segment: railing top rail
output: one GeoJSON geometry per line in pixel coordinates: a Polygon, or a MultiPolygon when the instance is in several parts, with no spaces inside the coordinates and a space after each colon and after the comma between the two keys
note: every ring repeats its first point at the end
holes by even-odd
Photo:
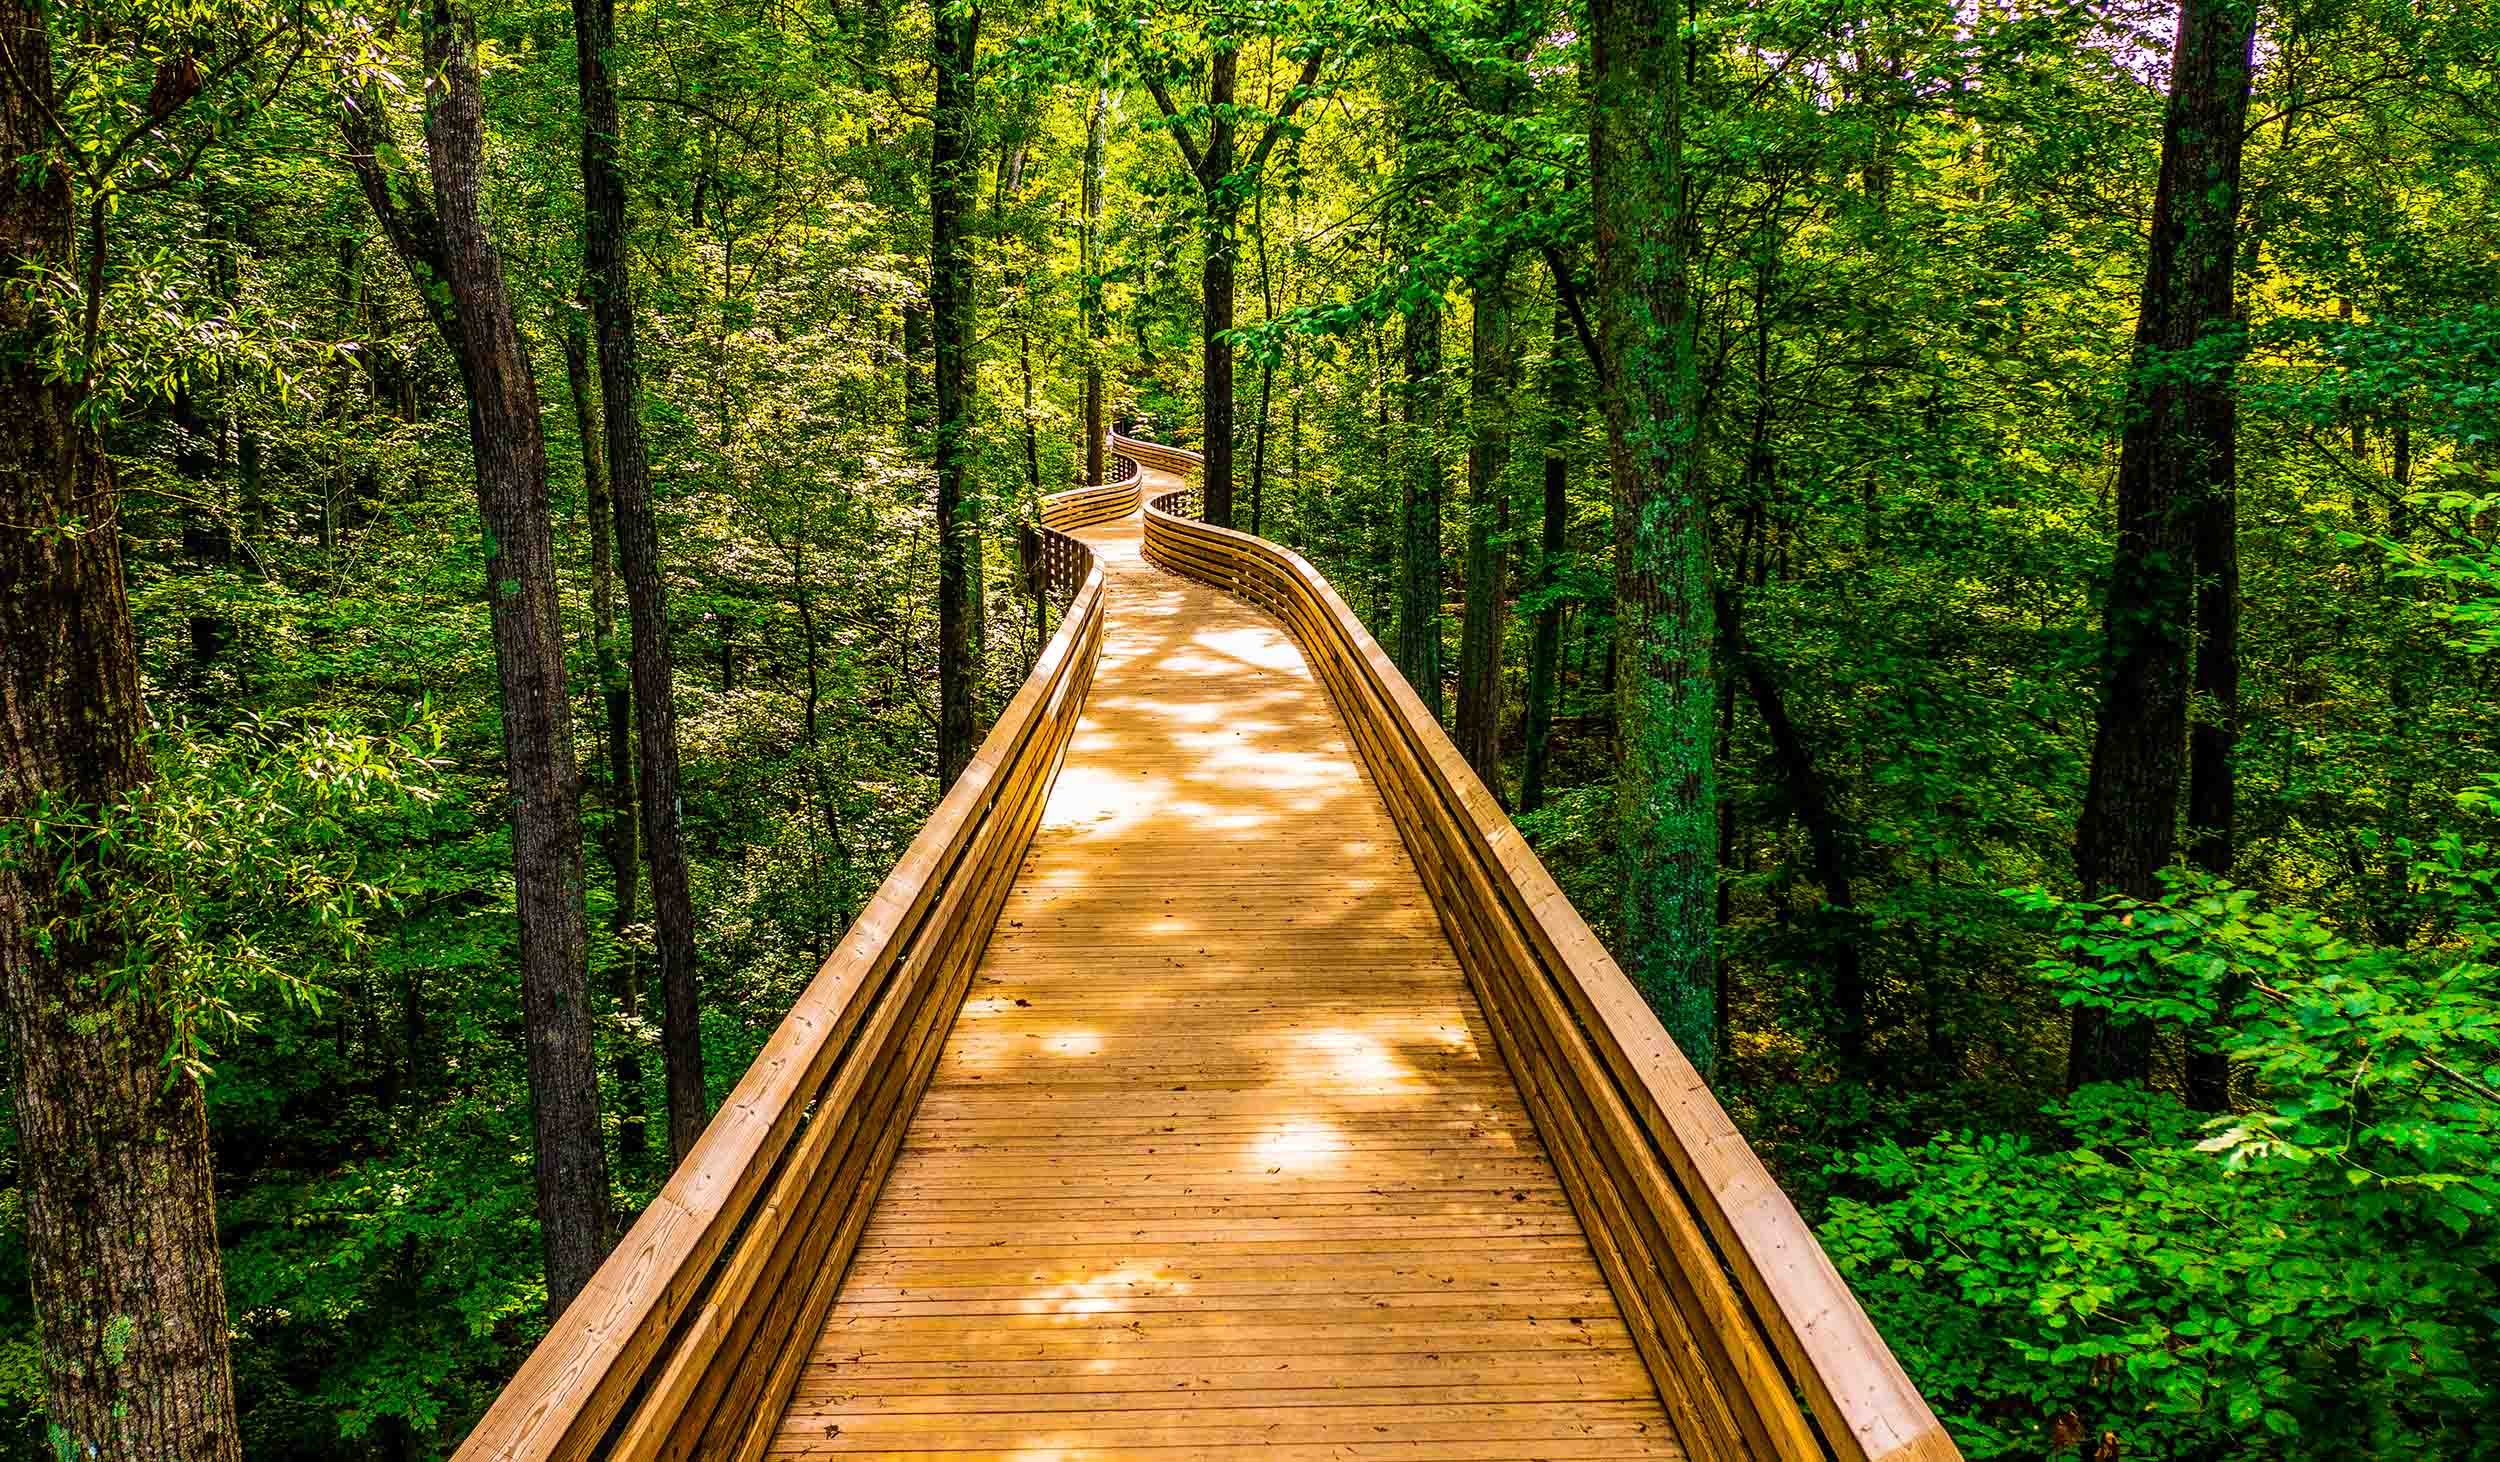
{"type": "Polygon", "coordinates": [[[1192,471],[1203,465],[1203,455],[1195,450],[1151,441],[1114,432],[1111,437],[1112,444],[1119,453],[1145,464],[1178,471],[1192,471]]]}

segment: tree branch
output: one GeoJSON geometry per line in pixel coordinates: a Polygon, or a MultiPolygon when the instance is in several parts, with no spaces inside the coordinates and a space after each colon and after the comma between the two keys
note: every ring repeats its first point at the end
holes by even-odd
{"type": "Polygon", "coordinates": [[[446,291],[447,257],[442,228],[425,189],[413,180],[394,176],[387,158],[400,150],[378,93],[369,90],[362,96],[341,96],[339,124],[348,146],[347,160],[374,215],[416,287],[430,319],[448,346],[459,351],[462,326],[446,291]]]}
{"type": "Polygon", "coordinates": [[[1549,243],[1541,248],[1556,287],[1558,299],[1566,311],[1575,334],[1584,348],[1601,385],[1607,384],[1611,378],[1608,364],[1586,316],[1578,290],[1573,282],[1570,269],[1555,246],[1549,243]]]}
{"type": "Polygon", "coordinates": [[[1145,78],[1148,89],[1170,125],[1167,130],[1177,143],[1188,171],[1204,191],[1213,185],[1204,175],[1201,156],[1188,134],[1178,112],[1161,80],[1149,74],[1145,78]]]}
{"type": "Polygon", "coordinates": [[[1315,51],[1306,61],[1302,73],[1280,109],[1266,127],[1244,167],[1245,176],[1255,179],[1260,173],[1276,141],[1303,100],[1308,96],[1322,66],[1325,54],[1324,50],[1315,51]]]}

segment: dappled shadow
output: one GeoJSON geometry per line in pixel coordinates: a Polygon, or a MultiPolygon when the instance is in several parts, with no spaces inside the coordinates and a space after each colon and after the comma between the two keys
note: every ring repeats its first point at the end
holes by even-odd
{"type": "MultiPolygon", "coordinates": [[[[1082,530],[1106,571],[1107,623],[1098,672],[1044,817],[775,1446],[782,1454],[970,1453],[1031,1458],[1103,1457],[1150,1447],[1177,1457],[1281,1446],[1317,1455],[1426,1454],[1610,1457],[1676,1455],[1674,1436],[1412,865],[1323,688],[1278,622],[1248,604],[1145,563],[1134,518],[1082,530]]],[[[1172,484],[1150,470],[1148,497],[1172,484]]]]}

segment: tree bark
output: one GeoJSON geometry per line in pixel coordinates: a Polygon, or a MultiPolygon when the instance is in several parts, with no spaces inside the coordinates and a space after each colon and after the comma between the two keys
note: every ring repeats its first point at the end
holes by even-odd
{"type": "Polygon", "coordinates": [[[563,333],[567,378],[583,466],[589,545],[593,656],[600,694],[607,819],[599,839],[612,879],[611,942],[614,950],[610,989],[624,1028],[613,1048],[613,1101],[617,1114],[619,1159],[627,1168],[639,1168],[648,1156],[648,1127],[638,1035],[642,997],[639,965],[632,935],[639,900],[640,866],[630,677],[618,652],[613,502],[590,360],[590,345],[580,312],[567,312],[563,333]]]}
{"type": "Polygon", "coordinates": [[[1233,525],[1233,431],[1235,406],[1234,353],[1226,334],[1233,328],[1237,213],[1239,202],[1231,184],[1236,145],[1231,110],[1235,99],[1238,53],[1226,47],[1211,56],[1209,101],[1211,111],[1202,185],[1206,229],[1202,272],[1203,428],[1202,504],[1204,521],[1227,529],[1233,525]]]}
{"type": "Polygon", "coordinates": [[[1442,509],[1444,470],[1439,451],[1440,412],[1441,326],[1438,311],[1427,303],[1404,318],[1402,355],[1405,381],[1400,405],[1405,437],[1402,516],[1403,536],[1400,564],[1396,662],[1436,721],[1442,715],[1442,509]]]}
{"type": "Polygon", "coordinates": [[[618,550],[631,624],[631,675],[637,736],[642,841],[649,871],[663,1009],[663,1037],[671,1159],[682,1163],[708,1122],[694,919],[684,841],[670,622],[648,455],[641,422],[638,347],[627,259],[624,181],[617,153],[620,136],[617,103],[606,59],[615,45],[614,0],[574,0],[576,47],[581,109],[586,271],[597,334],[600,385],[618,550]]]}
{"type": "Polygon", "coordinates": [[[1472,318],[1468,456],[1469,505],[1455,741],[1483,783],[1499,795],[1502,700],[1501,662],[1507,615],[1509,505],[1505,482],[1510,453],[1511,410],[1516,378],[1507,259],[1491,264],[1475,286],[1472,318]]]}
{"type": "Polygon", "coordinates": [[[1624,966],[1705,1078],[1715,1073],[1715,810],[1711,592],[1707,514],[1689,470],[1697,386],[1690,330],[1689,250],[1681,158],[1683,75],[1674,13],[1639,0],[1592,0],[1589,31],[1592,104],[1591,185],[1596,227],[1596,304],[1616,522],[1618,823],[1624,966]]]}
{"type": "Polygon", "coordinates": [[[47,377],[49,318],[15,282],[27,271],[70,268],[75,206],[68,168],[50,155],[54,76],[44,7],[0,5],[0,39],[23,84],[0,87],[0,267],[0,439],[0,1028],[5,1028],[25,1231],[53,1450],[103,1462],[236,1462],[240,1449],[204,1099],[196,1077],[164,1068],[173,1023],[149,982],[114,978],[131,957],[108,892],[129,876],[108,844],[75,832],[28,847],[32,817],[85,827],[148,781],[137,647],[120,563],[117,486],[80,380],[47,377]]]}
{"type": "Polygon", "coordinates": [[[1519,808],[1532,813],[1543,805],[1550,754],[1551,731],[1558,694],[1563,611],[1558,592],[1568,527],[1568,442],[1577,411],[1570,395],[1566,359],[1573,338],[1565,308],[1558,297],[1553,314],[1553,346],[1546,372],[1546,419],[1542,474],[1542,514],[1537,580],[1543,600],[1537,613],[1531,646],[1519,808]]]}
{"type": "Polygon", "coordinates": [[[1085,483],[1098,484],[1105,480],[1104,376],[1101,355],[1106,326],[1100,270],[1100,231],[1105,203],[1105,137],[1109,88],[1098,84],[1089,110],[1083,163],[1081,244],[1082,304],[1087,339],[1084,383],[1085,483]]]}
{"type": "Polygon", "coordinates": [[[933,424],[927,363],[929,352],[929,312],[926,302],[903,305],[902,309],[903,439],[907,451],[918,452],[928,449],[925,436],[933,424]]]}
{"type": "MultiPolygon", "coordinates": [[[[2161,873],[2175,860],[2192,682],[2209,679],[2230,704],[2204,739],[2206,855],[2228,862],[2230,723],[2236,720],[2236,553],[2231,547],[2236,419],[2230,376],[2239,348],[2234,296],[2241,143],[2248,103],[2255,10],[2246,0],[2185,0],[2180,9],[2161,165],[2136,334],[2118,476],[2118,538],[2105,610],[2103,687],[2075,856],[2084,896],[2159,897],[2161,873]],[[2212,617],[2202,626],[2211,649],[2199,650],[2199,600],[2212,617]]],[[[2144,1079],[2151,1073],[2151,1027],[2078,1007],[2070,1031],[2069,1083],[2144,1079]]]]}
{"type": "Polygon", "coordinates": [[[973,309],[969,217],[973,173],[975,69],[980,13],[976,6],[941,8],[936,26],[931,191],[932,239],[930,300],[934,343],[935,446],[940,686],[939,769],[941,786],[951,785],[972,756],[975,737],[973,697],[975,676],[968,597],[970,537],[963,519],[974,379],[970,361],[973,309]]]}
{"type": "MultiPolygon", "coordinates": [[[[1250,489],[1251,511],[1250,531],[1255,537],[1264,533],[1264,497],[1268,469],[1273,387],[1277,362],[1276,353],[1269,351],[1262,354],[1257,412],[1254,425],[1250,489]]],[[[1264,219],[1263,195],[1254,195],[1253,233],[1258,243],[1258,268],[1262,305],[1262,324],[1273,325],[1276,317],[1276,300],[1264,219]]]]}
{"type": "MultiPolygon", "coordinates": [[[[2197,638],[2193,680],[2198,709],[2189,730],[2187,813],[2190,858],[2200,869],[2221,879],[2233,875],[2236,852],[2236,794],[2234,760],[2240,726],[2239,599],[2235,473],[2226,461],[2222,479],[2210,484],[2195,508],[2194,557],[2197,580],[2197,638]]],[[[2229,1110],[2231,1067],[2226,1051],[2192,1031],[2185,1066],[2185,1096],[2191,1107],[2216,1113],[2229,1110]]]]}
{"type": "Polygon", "coordinates": [[[388,150],[376,146],[387,123],[371,99],[349,111],[350,164],[459,363],[467,394],[482,529],[488,543],[487,588],[499,676],[513,835],[525,1045],[533,1107],[536,1189],[551,1311],[561,1311],[604,1256],[609,1194],[599,1118],[594,1046],[585,993],[586,936],[578,790],[538,395],[481,204],[484,124],[472,26],[447,0],[434,0],[424,17],[429,90],[425,128],[432,195],[386,173],[388,150]]]}

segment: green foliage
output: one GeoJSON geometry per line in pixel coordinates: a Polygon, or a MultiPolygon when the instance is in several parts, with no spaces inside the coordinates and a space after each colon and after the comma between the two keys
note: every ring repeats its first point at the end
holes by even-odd
{"type": "MultiPolygon", "coordinates": [[[[2157,163],[2168,16],[2138,8],[1779,3],[1688,11],[1681,173],[1697,408],[1678,440],[1708,550],[1688,578],[1741,592],[1745,629],[1823,791],[1817,808],[1716,644],[1678,723],[1715,734],[1716,806],[1686,809],[1685,911],[1715,934],[1728,1001],[1719,1088],[1972,1455],[2126,1455],[2464,1455],[2500,1451],[2476,1358],[2493,1336],[2491,858],[2500,520],[2500,178],[2489,0],[2333,0],[2266,11],[2245,172],[2238,464],[2243,617],[2237,878],[2132,909],[2070,905],[2114,452],[2157,163]],[[2064,1006],[2085,1002],[2158,1022],[2166,1061],[2155,1090],[2063,1093],[2064,1006]],[[2208,1121],[2166,1090],[2191,1037],[2238,1054],[2234,1111],[2208,1121]],[[1843,1062],[1831,999],[1843,950],[1867,982],[1868,1052],[1843,1062]],[[1835,833],[1851,902],[1825,884],[1809,814],[1835,833]]],[[[103,0],[48,7],[64,102],[53,137],[82,218],[75,257],[23,279],[53,323],[46,368],[87,379],[115,459],[123,544],[161,776],[120,809],[48,809],[4,846],[97,888],[134,954],[117,978],[178,1012],[175,1061],[207,1073],[249,1455],[345,1459],[445,1455],[535,1336],[540,1306],[498,712],[460,378],[339,157],[342,93],[386,107],[418,178],[423,74],[406,14],[290,0],[103,0]]],[[[1233,48],[1245,131],[1278,114],[1315,46],[1324,70],[1254,186],[1239,178],[1240,493],[1383,634],[1396,617],[1403,470],[1419,444],[1464,451],[1462,411],[1423,441],[1400,425],[1402,317],[1434,307],[1452,347],[1430,389],[1463,402],[1469,279],[1510,257],[1522,354],[1507,509],[1506,796],[1536,617],[1561,611],[1548,802],[1521,827],[1603,939],[1625,943],[1614,785],[1620,746],[1615,484],[1579,325],[1594,325],[1588,14],[1572,5],[985,6],[972,505],[986,539],[982,706],[1002,706],[1041,641],[1005,533],[1028,499],[1074,480],[1080,368],[1103,366],[1110,417],[1197,442],[1200,207],[1143,77],[1203,130],[1206,55],[1233,48]],[[1076,241],[1086,117],[1107,84],[1106,213],[1090,270],[1076,241]],[[1564,481],[1559,572],[1540,577],[1547,442],[1564,481]],[[1088,339],[1078,301],[1099,288],[1108,335],[1088,339]]],[[[615,53],[650,443],[669,583],[708,1070],[733,1081],[934,805],[934,558],[924,401],[929,7],[649,3],[626,8],[615,53]]],[[[582,471],[558,343],[579,303],[578,110],[566,5],[479,5],[486,68],[488,213],[541,378],[585,793],[591,988],[610,1123],[662,1102],[646,907],[616,919],[582,471]]],[[[16,1189],[0,1186],[0,1451],[42,1448],[16,1189]]],[[[620,1212],[657,1186],[659,1161],[618,1153],[620,1212]]]]}
{"type": "Polygon", "coordinates": [[[1846,1159],[1824,1233],[1837,1264],[1858,1284],[1973,1456],[2028,1456],[2116,1439],[2125,1456],[2249,1455],[2477,1455],[2500,1443],[2487,1350],[2500,1292],[2500,902],[2491,846],[2446,837],[2415,862],[2408,885],[2419,933],[2401,946],[2358,940],[2312,910],[2267,905],[2251,890],[2187,880],[2163,903],[2103,908],[2033,898],[2061,930],[2049,973],[2069,1000],[2211,1034],[2242,1066],[2254,1097],[2245,1109],[2206,1118],[2165,1092],[2099,1085],[2051,1106],[2049,1139],[1963,1130],[1912,1148],[1885,1142],[1846,1159]]]}
{"type": "Polygon", "coordinates": [[[423,800],[426,756],[441,746],[440,729],[421,715],[388,737],[371,737],[325,724],[294,727],[254,718],[212,742],[176,726],[150,738],[146,751],[157,773],[116,806],[74,809],[42,802],[0,828],[0,856],[21,873],[47,869],[78,897],[66,922],[34,931],[37,941],[84,940],[106,929],[123,959],[106,974],[116,996],[161,1006],[172,1018],[167,1063],[194,1076],[204,1074],[217,1043],[251,1030],[257,1003],[317,1008],[328,973],[350,966],[370,938],[372,915],[386,911],[397,890],[362,864],[347,826],[407,798],[423,800]]]}

